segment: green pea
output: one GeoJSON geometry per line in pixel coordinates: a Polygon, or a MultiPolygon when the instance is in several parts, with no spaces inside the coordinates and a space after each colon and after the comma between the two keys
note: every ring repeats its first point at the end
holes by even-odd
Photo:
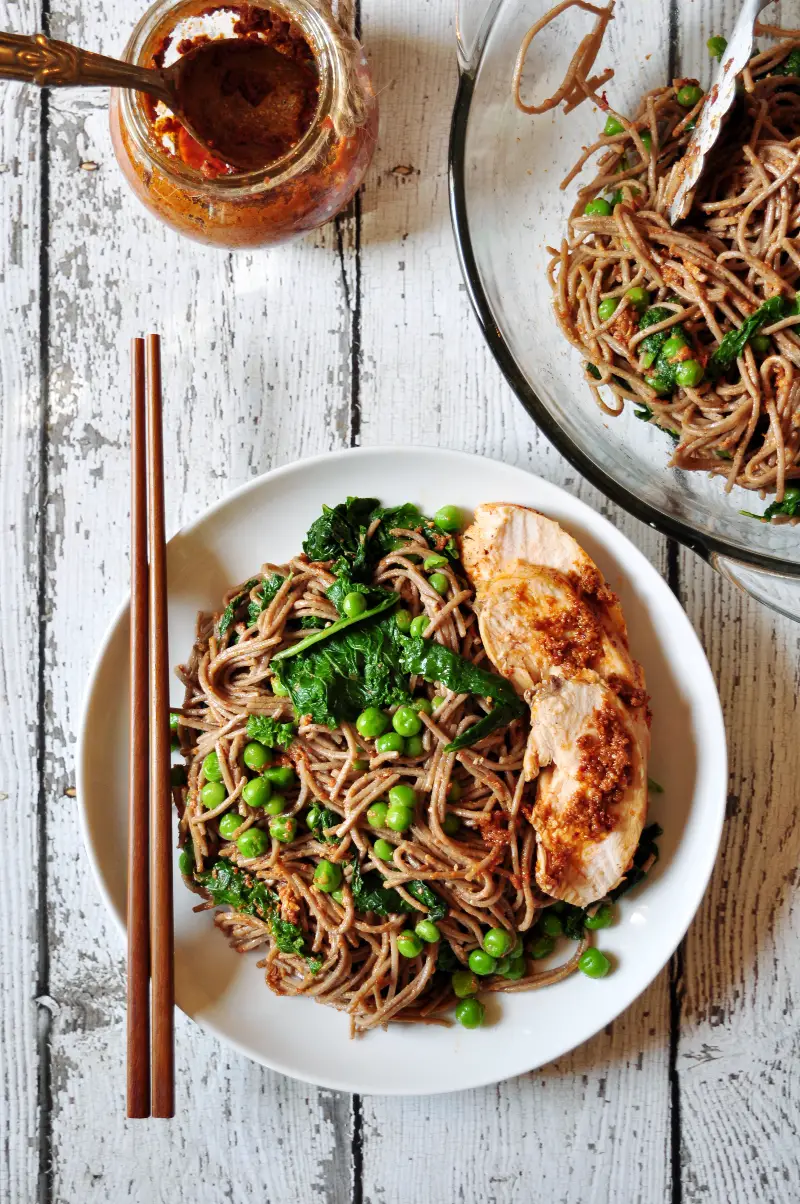
{"type": "Polygon", "coordinates": [[[319,808],[316,803],[310,806],[304,817],[307,827],[313,831],[319,823],[321,813],[319,808]]]}
{"type": "Polygon", "coordinates": [[[213,781],[206,784],[202,789],[200,794],[202,805],[207,809],[211,810],[218,806],[224,801],[227,796],[227,791],[222,783],[213,781]]]}
{"type": "Polygon", "coordinates": [[[699,102],[703,95],[703,91],[699,86],[691,84],[685,84],[678,91],[676,97],[678,104],[687,109],[691,109],[699,102]]]}
{"type": "Polygon", "coordinates": [[[448,787],[447,794],[447,800],[450,802],[457,802],[462,798],[463,792],[461,784],[456,780],[451,780],[448,787]]]}
{"type": "Polygon", "coordinates": [[[227,840],[231,839],[246,820],[237,812],[231,811],[222,816],[219,822],[219,830],[221,835],[227,840]]]}
{"type": "Polygon", "coordinates": [[[478,979],[475,974],[468,970],[464,969],[460,969],[452,974],[451,979],[451,983],[453,990],[457,997],[462,999],[472,995],[476,994],[480,986],[478,979]]]}
{"type": "Polygon", "coordinates": [[[585,207],[584,212],[585,216],[610,216],[612,212],[612,205],[602,196],[588,202],[585,207]]]}
{"type": "Polygon", "coordinates": [[[448,561],[447,557],[437,554],[432,554],[424,559],[423,566],[424,570],[428,572],[448,565],[448,561]]]}
{"type": "Polygon", "coordinates": [[[281,765],[267,768],[264,772],[262,776],[269,782],[280,789],[287,789],[296,783],[296,775],[294,769],[290,766],[281,765]]]}
{"type": "Polygon", "coordinates": [[[369,760],[359,758],[354,760],[352,763],[352,768],[354,771],[363,773],[369,769],[369,760]]]}
{"type": "Polygon", "coordinates": [[[403,737],[418,735],[422,728],[422,723],[417,713],[412,706],[405,705],[399,707],[395,712],[392,718],[392,725],[396,733],[403,737]]]}
{"type": "Polygon", "coordinates": [[[451,505],[445,505],[435,512],[434,521],[439,528],[444,531],[450,533],[460,531],[462,524],[462,516],[458,507],[451,505]]]}
{"type": "Polygon", "coordinates": [[[435,943],[440,940],[440,931],[436,924],[429,920],[423,919],[418,922],[415,927],[415,933],[424,943],[435,943]]]}
{"type": "Polygon", "coordinates": [[[281,843],[289,843],[295,839],[297,827],[297,820],[293,817],[280,815],[270,820],[269,827],[270,834],[281,843]]]}
{"type": "Polygon", "coordinates": [[[594,914],[586,917],[585,922],[585,927],[590,930],[597,930],[606,928],[612,925],[614,917],[613,906],[609,903],[603,903],[594,914]]]}
{"type": "Polygon", "coordinates": [[[345,898],[344,893],[342,889],[336,889],[331,892],[331,897],[335,902],[341,906],[345,906],[345,898]]]}
{"type": "Polygon", "coordinates": [[[606,121],[604,129],[604,134],[610,137],[624,132],[624,127],[617,117],[609,114],[606,121]]]}
{"type": "Polygon", "coordinates": [[[243,760],[245,765],[254,772],[258,772],[271,764],[271,755],[264,745],[256,741],[252,741],[245,746],[243,753],[243,760]]]}
{"type": "Polygon", "coordinates": [[[476,998],[465,998],[457,1005],[455,1011],[456,1018],[461,1025],[467,1029],[476,1029],[482,1025],[485,1017],[485,1006],[476,998]]]}
{"type": "Polygon", "coordinates": [[[179,857],[179,870],[183,877],[190,877],[193,872],[195,861],[191,845],[188,845],[181,850],[179,857]]]}
{"type": "Polygon", "coordinates": [[[342,866],[322,858],[316,868],[313,877],[313,883],[320,890],[326,893],[331,893],[339,888],[343,875],[342,866]]]}
{"type": "Polygon", "coordinates": [[[614,297],[609,297],[602,300],[598,306],[598,316],[602,322],[609,320],[614,314],[618,308],[619,302],[618,298],[614,297]]]}
{"type": "Polygon", "coordinates": [[[640,132],[640,137],[642,142],[647,150],[650,151],[652,147],[652,133],[648,130],[640,132]]]}
{"type": "Polygon", "coordinates": [[[405,634],[409,632],[412,621],[411,613],[406,609],[400,609],[395,612],[395,621],[398,628],[401,632],[405,634]]]}
{"type": "Polygon", "coordinates": [[[439,594],[443,596],[447,594],[450,584],[449,580],[446,575],[436,572],[429,576],[428,581],[432,588],[439,594]]]}
{"type": "Polygon", "coordinates": [[[397,937],[397,947],[398,951],[403,957],[410,958],[418,957],[422,950],[422,943],[412,930],[402,930],[397,937]]]}
{"type": "Polygon", "coordinates": [[[691,359],[680,362],[675,369],[675,377],[678,385],[684,387],[694,387],[699,384],[702,379],[704,374],[704,370],[702,366],[697,360],[691,359]]]}
{"type": "Polygon", "coordinates": [[[207,781],[221,781],[223,776],[219,761],[217,751],[211,751],[205,758],[202,764],[202,771],[207,781]]]}
{"type": "Polygon", "coordinates": [[[449,813],[446,814],[442,824],[443,831],[448,835],[453,836],[458,832],[461,826],[461,822],[458,816],[449,813]]]}
{"type": "Polygon", "coordinates": [[[249,807],[258,808],[265,806],[272,794],[272,786],[270,782],[262,777],[256,777],[245,784],[242,791],[242,796],[249,807]]]}
{"type": "Polygon", "coordinates": [[[708,39],[706,44],[710,57],[720,60],[727,49],[727,39],[720,36],[713,36],[708,39]]]}
{"type": "Polygon", "coordinates": [[[368,809],[366,814],[368,824],[374,828],[386,828],[386,818],[388,811],[388,807],[386,803],[382,802],[378,802],[371,805],[368,809]]]}
{"type": "Polygon", "coordinates": [[[646,289],[637,286],[627,290],[626,295],[632,306],[641,313],[650,306],[650,294],[646,289]]]}
{"type": "Polygon", "coordinates": [[[399,783],[390,789],[388,795],[389,803],[396,806],[404,806],[412,809],[416,805],[417,799],[416,791],[410,786],[404,783],[399,783]]]}
{"type": "Polygon", "coordinates": [[[411,636],[415,638],[423,638],[428,627],[430,621],[426,615],[419,615],[412,620],[409,631],[411,636]]]}
{"type": "Polygon", "coordinates": [[[266,813],[271,816],[277,816],[282,814],[285,810],[287,806],[287,801],[283,795],[274,793],[269,801],[265,804],[264,809],[266,813]]]}
{"type": "Polygon", "coordinates": [[[440,708],[447,701],[442,697],[437,695],[431,700],[431,704],[434,712],[440,708]]]}
{"type": "Polygon", "coordinates": [[[275,696],[282,697],[288,696],[290,692],[288,687],[285,686],[277,677],[273,676],[271,680],[272,691],[275,696]]]}
{"type": "Polygon", "coordinates": [[[355,618],[363,614],[367,609],[367,599],[363,593],[356,591],[352,591],[345,596],[342,603],[342,612],[345,617],[350,618],[355,618]]]}
{"type": "Polygon", "coordinates": [[[170,730],[174,732],[177,731],[179,725],[182,717],[180,714],[174,712],[170,712],[169,719],[170,730]]]}
{"type": "Polygon", "coordinates": [[[501,958],[508,952],[512,945],[512,938],[508,932],[502,929],[496,928],[492,928],[484,935],[483,942],[483,950],[494,958],[501,958]]]}
{"type": "Polygon", "coordinates": [[[376,857],[383,861],[389,861],[393,860],[394,852],[394,847],[383,838],[379,838],[373,845],[373,851],[376,857]]]}
{"type": "Polygon", "coordinates": [[[374,739],[381,735],[389,725],[389,718],[384,712],[376,707],[369,707],[356,718],[356,727],[359,733],[366,739],[374,739]]]}
{"type": "Polygon", "coordinates": [[[469,954],[468,963],[471,970],[476,974],[480,976],[487,976],[495,973],[497,962],[495,957],[480,949],[476,949],[469,954]]]}
{"type": "Polygon", "coordinates": [[[523,977],[526,971],[526,964],[524,956],[510,959],[510,963],[507,970],[504,972],[503,977],[511,981],[515,981],[523,977]]]}
{"type": "Polygon", "coordinates": [[[771,349],[771,340],[769,336],[758,334],[750,338],[750,345],[756,354],[764,355],[771,349]]]}
{"type": "Polygon", "coordinates": [[[687,344],[685,338],[678,334],[668,337],[661,350],[662,356],[668,361],[673,359],[687,344]]]}
{"type": "Polygon", "coordinates": [[[408,807],[400,805],[394,805],[389,807],[386,817],[386,827],[393,831],[400,833],[404,832],[412,825],[414,818],[414,813],[412,809],[408,807]]]}
{"type": "Polygon", "coordinates": [[[376,740],[376,751],[379,753],[396,752],[401,753],[404,751],[405,743],[403,737],[396,732],[392,731],[385,733],[376,740]]]}
{"type": "Polygon", "coordinates": [[[187,776],[185,767],[182,763],[171,766],[170,778],[171,788],[179,788],[187,784],[187,776]]]}
{"type": "Polygon", "coordinates": [[[412,708],[419,713],[424,713],[429,716],[433,713],[433,707],[431,702],[428,698],[421,697],[412,701],[412,708]]]}
{"type": "Polygon", "coordinates": [[[560,918],[557,914],[547,911],[541,918],[538,923],[539,930],[546,936],[555,938],[560,937],[563,933],[563,925],[560,918]]]}
{"type": "Polygon", "coordinates": [[[578,968],[589,977],[597,979],[605,977],[611,968],[610,960],[603,952],[590,946],[581,956],[578,963],[578,968]]]}
{"type": "Polygon", "coordinates": [[[406,757],[416,758],[422,755],[424,751],[423,740],[422,735],[416,735],[407,738],[405,741],[405,753],[406,757]]]}
{"type": "Polygon", "coordinates": [[[528,947],[528,951],[531,957],[536,960],[544,958],[548,956],[552,953],[555,946],[554,938],[546,935],[532,940],[528,947]]]}
{"type": "Polygon", "coordinates": [[[269,840],[266,833],[261,828],[251,827],[237,839],[236,844],[240,852],[245,859],[252,859],[264,854],[269,846],[269,840]]]}

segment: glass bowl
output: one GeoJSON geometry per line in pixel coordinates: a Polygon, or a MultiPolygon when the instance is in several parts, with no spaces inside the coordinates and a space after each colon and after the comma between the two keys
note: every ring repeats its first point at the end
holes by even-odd
{"type": "MultiPolygon", "coordinates": [[[[558,185],[597,132],[603,118],[588,101],[566,116],[560,108],[538,116],[523,115],[514,105],[510,81],[524,32],[551,7],[548,0],[459,0],[457,23],[460,81],[453,119],[450,152],[451,209],[460,258],[469,294],[486,338],[505,375],[530,415],[562,454],[593,484],[636,516],[693,549],[755,598],[800,621],[800,526],[764,524],[740,514],[742,508],[761,513],[767,504],[755,493],[737,488],[726,494],[723,478],[668,468],[670,438],[635,418],[631,405],[616,419],[598,410],[585,384],[581,358],[556,328],[546,271],[549,246],[559,246],[577,185],[562,191],[558,185]]],[[[713,71],[704,43],[712,34],[730,34],[730,29],[712,28],[697,6],[669,6],[658,0],[638,0],[635,6],[618,5],[595,67],[614,66],[615,75],[606,88],[615,106],[632,113],[643,92],[678,75],[696,76],[708,87],[713,71]]],[[[590,15],[575,7],[566,11],[534,40],[528,56],[522,95],[541,100],[555,91],[580,40],[594,21],[590,15]]]]}

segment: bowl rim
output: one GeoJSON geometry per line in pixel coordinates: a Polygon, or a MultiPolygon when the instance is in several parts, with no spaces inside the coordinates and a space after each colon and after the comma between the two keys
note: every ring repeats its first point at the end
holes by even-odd
{"type": "Polygon", "coordinates": [[[800,578],[800,563],[754,552],[701,531],[645,502],[588,457],[557,422],[523,374],[496,321],[477,266],[468,220],[466,185],[466,139],[476,79],[494,12],[492,8],[478,37],[475,53],[468,68],[461,67],[451,123],[448,158],[450,212],[457,252],[467,292],[485,339],[507,381],[534,422],[556,448],[579,473],[614,502],[667,537],[673,538],[713,564],[713,557],[720,556],[771,575],[795,579],[800,578]]]}

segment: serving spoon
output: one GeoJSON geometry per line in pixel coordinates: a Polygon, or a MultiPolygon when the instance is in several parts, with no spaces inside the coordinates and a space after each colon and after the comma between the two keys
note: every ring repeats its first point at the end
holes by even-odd
{"type": "Polygon", "coordinates": [[[722,55],[706,102],[703,106],[699,120],[681,163],[681,180],[669,208],[669,220],[673,226],[685,217],[691,206],[694,190],[704,169],[707,157],[717,140],[726,117],[733,106],[736,96],[736,78],[748,62],[752,52],[756,18],[771,0],[745,0],[725,51],[722,55]]]}
{"type": "Polygon", "coordinates": [[[168,67],[147,68],[100,55],[37,33],[31,36],[0,32],[0,77],[47,86],[103,86],[125,88],[145,93],[163,102],[204,149],[242,171],[253,171],[280,156],[273,151],[292,141],[303,99],[317,80],[309,67],[290,59],[258,39],[217,39],[195,47],[168,67]]]}

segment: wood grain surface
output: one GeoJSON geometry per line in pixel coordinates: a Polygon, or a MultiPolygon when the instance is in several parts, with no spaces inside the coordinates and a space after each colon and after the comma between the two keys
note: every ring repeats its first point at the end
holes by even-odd
{"type": "MultiPolygon", "coordinates": [[[[450,0],[355,0],[342,15],[361,26],[382,98],[379,150],[363,191],[347,213],[315,236],[273,251],[230,255],[187,244],[147,217],[124,187],[113,159],[102,92],[40,94],[10,84],[0,87],[0,493],[4,533],[0,565],[0,810],[13,852],[0,879],[0,1202],[70,1204],[263,1202],[267,1204],[509,1204],[536,1199],[549,1204],[773,1204],[800,1199],[797,910],[800,628],[744,599],[702,564],[604,501],[550,447],[513,397],[479,335],[456,262],[447,205],[447,137],[456,81],[450,0]],[[476,451],[525,466],[592,502],[640,546],[675,588],[706,648],[723,697],[731,752],[729,812],[720,859],[703,907],[672,965],[618,1021],[579,1050],[540,1071],[491,1088],[433,1099],[357,1098],[311,1088],[255,1066],[178,1016],[176,1026],[177,1116],[172,1122],[124,1118],[124,951],[91,878],[78,827],[73,756],[85,685],[98,640],[128,586],[128,340],[153,328],[165,339],[167,520],[170,532],[236,484],[295,458],[357,443],[422,443],[476,451]]],[[[49,33],[110,54],[121,51],[134,15],[121,0],[65,0],[51,12],[23,0],[0,0],[2,28],[49,33]]],[[[722,29],[735,4],[670,9],[673,54],[698,68],[703,38],[722,29]]]]}

